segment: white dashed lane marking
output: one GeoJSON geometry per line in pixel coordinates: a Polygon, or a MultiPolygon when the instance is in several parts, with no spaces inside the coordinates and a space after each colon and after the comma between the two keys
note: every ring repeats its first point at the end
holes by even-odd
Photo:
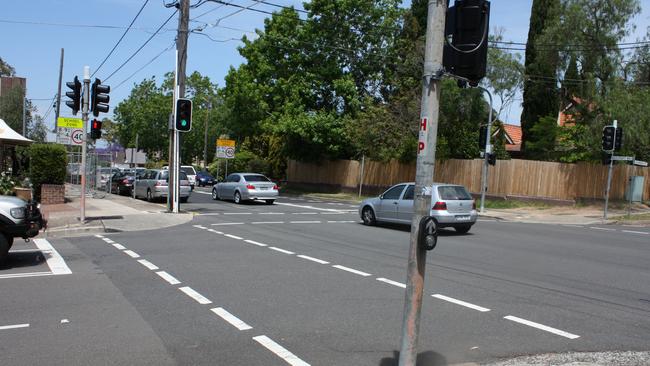
{"type": "Polygon", "coordinates": [[[268,221],[264,222],[252,222],[250,223],[254,225],[269,224],[284,224],[284,222],[282,221],[268,221]]]}
{"type": "Polygon", "coordinates": [[[224,236],[234,239],[238,240],[242,240],[243,238],[241,237],[229,234],[224,234],[224,236]]]}
{"type": "Polygon", "coordinates": [[[287,250],[271,246],[269,249],[286,254],[292,255],[296,253],[287,250]]]}
{"type": "Polygon", "coordinates": [[[140,256],[140,255],[136,253],[131,250],[124,250],[123,252],[133,258],[139,258],[140,256]]]}
{"type": "Polygon", "coordinates": [[[609,228],[593,227],[588,227],[591,229],[606,231],[616,231],[616,229],[609,228]]]}
{"type": "Polygon", "coordinates": [[[186,286],[187,287],[183,287],[179,288],[179,289],[191,298],[198,302],[198,303],[203,305],[212,303],[212,301],[206,298],[202,295],[191,288],[186,286]]]}
{"type": "Polygon", "coordinates": [[[241,331],[252,329],[252,327],[241,320],[223,308],[219,307],[220,308],[214,308],[210,310],[235,327],[241,331]]]}
{"type": "Polygon", "coordinates": [[[266,247],[269,245],[262,243],[251,240],[244,240],[244,242],[245,242],[262,247],[266,247]]]}
{"type": "Polygon", "coordinates": [[[332,267],[345,271],[359,275],[364,277],[371,276],[371,274],[354,269],[340,265],[333,265],[332,267]]]}
{"type": "Polygon", "coordinates": [[[377,281],[383,282],[395,286],[402,288],[406,288],[406,285],[402,283],[391,280],[384,278],[377,278],[377,281]]]}
{"type": "Polygon", "coordinates": [[[509,315],[504,317],[504,319],[510,320],[515,322],[549,332],[566,338],[573,339],[579,338],[581,336],[573,334],[554,328],[538,323],[534,322],[524,319],[509,315]]]}
{"type": "Polygon", "coordinates": [[[127,248],[122,245],[118,243],[113,243],[112,246],[113,246],[117,249],[120,250],[124,250],[127,248]]]}
{"type": "Polygon", "coordinates": [[[264,335],[253,337],[253,339],[272,352],[289,364],[293,366],[311,366],[305,362],[289,351],[277,343],[272,340],[268,337],[264,335]]]}
{"type": "Polygon", "coordinates": [[[317,224],[321,223],[321,221],[290,221],[291,224],[317,224]]]}
{"type": "Polygon", "coordinates": [[[174,277],[168,273],[164,271],[158,271],[160,272],[156,272],[156,274],[172,285],[176,285],[182,283],[174,277]]]}
{"type": "Polygon", "coordinates": [[[635,231],[631,230],[621,230],[622,232],[636,234],[646,235],[650,235],[650,232],[635,231]]]}
{"type": "Polygon", "coordinates": [[[30,326],[31,325],[27,323],[25,324],[20,324],[10,325],[0,326],[0,330],[8,330],[12,329],[25,328],[30,326]]]}
{"type": "Polygon", "coordinates": [[[242,225],[246,223],[240,222],[233,222],[231,223],[214,223],[210,225],[215,226],[220,226],[237,225],[242,225]]]}
{"type": "Polygon", "coordinates": [[[453,303],[459,305],[475,310],[482,312],[487,312],[491,310],[487,308],[486,308],[470,303],[460,300],[443,295],[439,294],[433,294],[432,297],[436,298],[453,303]]]}
{"type": "Polygon", "coordinates": [[[141,259],[137,261],[147,268],[151,270],[157,270],[160,268],[158,267],[152,263],[144,259],[141,259]]]}
{"type": "Polygon", "coordinates": [[[315,262],[321,264],[329,264],[330,262],[316,258],[304,255],[297,255],[297,257],[298,257],[315,262]]]}

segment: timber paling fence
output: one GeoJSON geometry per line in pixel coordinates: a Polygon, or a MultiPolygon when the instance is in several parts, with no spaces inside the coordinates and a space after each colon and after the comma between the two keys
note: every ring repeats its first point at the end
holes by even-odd
{"type": "MultiPolygon", "coordinates": [[[[589,163],[566,164],[562,163],[512,159],[514,160],[498,160],[496,166],[489,166],[487,195],[499,197],[549,199],[556,200],[603,199],[607,180],[608,166],[589,163]]],[[[361,174],[362,162],[351,160],[326,161],[319,164],[298,162],[289,160],[287,170],[287,184],[297,186],[307,186],[325,191],[343,191],[358,192],[361,183],[363,194],[375,194],[396,183],[415,181],[415,164],[405,164],[395,161],[384,163],[365,160],[363,167],[363,178],[361,174]]],[[[466,160],[453,159],[436,162],[434,181],[464,185],[471,193],[480,194],[482,159],[466,160]]],[[[616,164],[613,170],[610,198],[616,200],[624,200],[629,176],[644,176],[643,199],[650,200],[650,168],[616,164]]]]}

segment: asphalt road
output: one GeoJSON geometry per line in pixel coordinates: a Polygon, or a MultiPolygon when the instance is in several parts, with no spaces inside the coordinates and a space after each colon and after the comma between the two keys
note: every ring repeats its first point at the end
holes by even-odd
{"type": "MultiPolygon", "coordinates": [[[[212,201],[207,189],[198,189],[183,209],[197,213],[192,223],[155,231],[116,233],[73,239],[53,239],[11,254],[10,268],[0,269],[0,354],[2,365],[47,364],[85,365],[89,364],[270,365],[395,365],[400,343],[409,228],[389,226],[368,227],[361,224],[354,204],[289,197],[280,198],[274,205],[212,201]],[[59,259],[45,243],[51,244],[59,259]]],[[[442,232],[438,245],[428,256],[419,345],[422,365],[441,365],[468,362],[487,362],[521,355],[592,351],[646,351],[650,350],[650,230],[617,226],[584,226],[523,224],[481,220],[467,235],[458,235],[452,230],[442,232]]]]}

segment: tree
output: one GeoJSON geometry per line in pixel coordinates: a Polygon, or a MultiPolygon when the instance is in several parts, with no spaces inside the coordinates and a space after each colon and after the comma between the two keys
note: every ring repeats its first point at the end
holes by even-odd
{"type": "Polygon", "coordinates": [[[558,55],[556,50],[540,44],[539,40],[550,25],[556,22],[560,6],[560,0],[533,0],[531,14],[529,30],[525,55],[525,79],[523,93],[523,106],[521,118],[522,136],[522,150],[526,156],[530,156],[527,147],[529,140],[534,142],[531,136],[531,130],[540,119],[546,116],[557,114],[559,105],[556,84],[558,61],[558,55]]]}
{"type": "MultiPolygon", "coordinates": [[[[488,56],[486,72],[486,76],[483,81],[486,88],[491,89],[494,95],[498,98],[499,107],[493,119],[500,119],[503,111],[509,108],[522,85],[523,81],[523,66],[521,63],[521,56],[516,53],[511,53],[491,46],[488,51],[488,56]]],[[[489,37],[491,42],[502,42],[504,29],[498,29],[489,37]]]]}
{"type": "Polygon", "coordinates": [[[14,76],[15,74],[15,70],[12,66],[7,63],[0,57],[0,76],[14,76]]]}
{"type": "Polygon", "coordinates": [[[44,121],[42,116],[38,115],[35,115],[31,122],[27,127],[27,135],[26,137],[36,142],[45,143],[47,137],[48,129],[44,121]]]}
{"type": "Polygon", "coordinates": [[[24,107],[26,114],[25,113],[26,126],[30,125],[32,121],[32,112],[36,111],[30,100],[25,100],[25,89],[19,86],[18,86],[12,88],[0,97],[0,117],[14,130],[19,133],[22,133],[24,107]]]}

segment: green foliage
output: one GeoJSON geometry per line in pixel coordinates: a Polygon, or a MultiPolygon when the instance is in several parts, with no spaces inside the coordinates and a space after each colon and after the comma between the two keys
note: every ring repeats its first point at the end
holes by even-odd
{"type": "Polygon", "coordinates": [[[67,153],[64,145],[54,144],[34,144],[30,146],[29,156],[30,154],[30,176],[34,189],[34,195],[36,200],[40,200],[40,190],[42,184],[56,184],[61,185],[65,182],[67,162],[67,153]]]}
{"type": "MultiPolygon", "coordinates": [[[[15,131],[20,134],[22,134],[24,100],[25,94],[25,89],[19,86],[12,88],[0,97],[0,117],[15,131]]],[[[30,100],[26,100],[26,123],[28,127],[32,122],[32,113],[35,109],[30,100]]]]}
{"type": "Polygon", "coordinates": [[[16,185],[14,179],[11,175],[4,172],[3,172],[1,173],[0,174],[0,195],[14,195],[13,189],[16,185]]]}
{"type": "Polygon", "coordinates": [[[527,153],[532,159],[539,160],[555,160],[557,154],[555,149],[558,131],[557,120],[556,116],[549,116],[541,118],[531,129],[530,134],[531,138],[527,146],[527,153]]]}
{"type": "Polygon", "coordinates": [[[15,70],[12,66],[7,63],[0,57],[0,76],[14,76],[15,74],[15,70]]]}

